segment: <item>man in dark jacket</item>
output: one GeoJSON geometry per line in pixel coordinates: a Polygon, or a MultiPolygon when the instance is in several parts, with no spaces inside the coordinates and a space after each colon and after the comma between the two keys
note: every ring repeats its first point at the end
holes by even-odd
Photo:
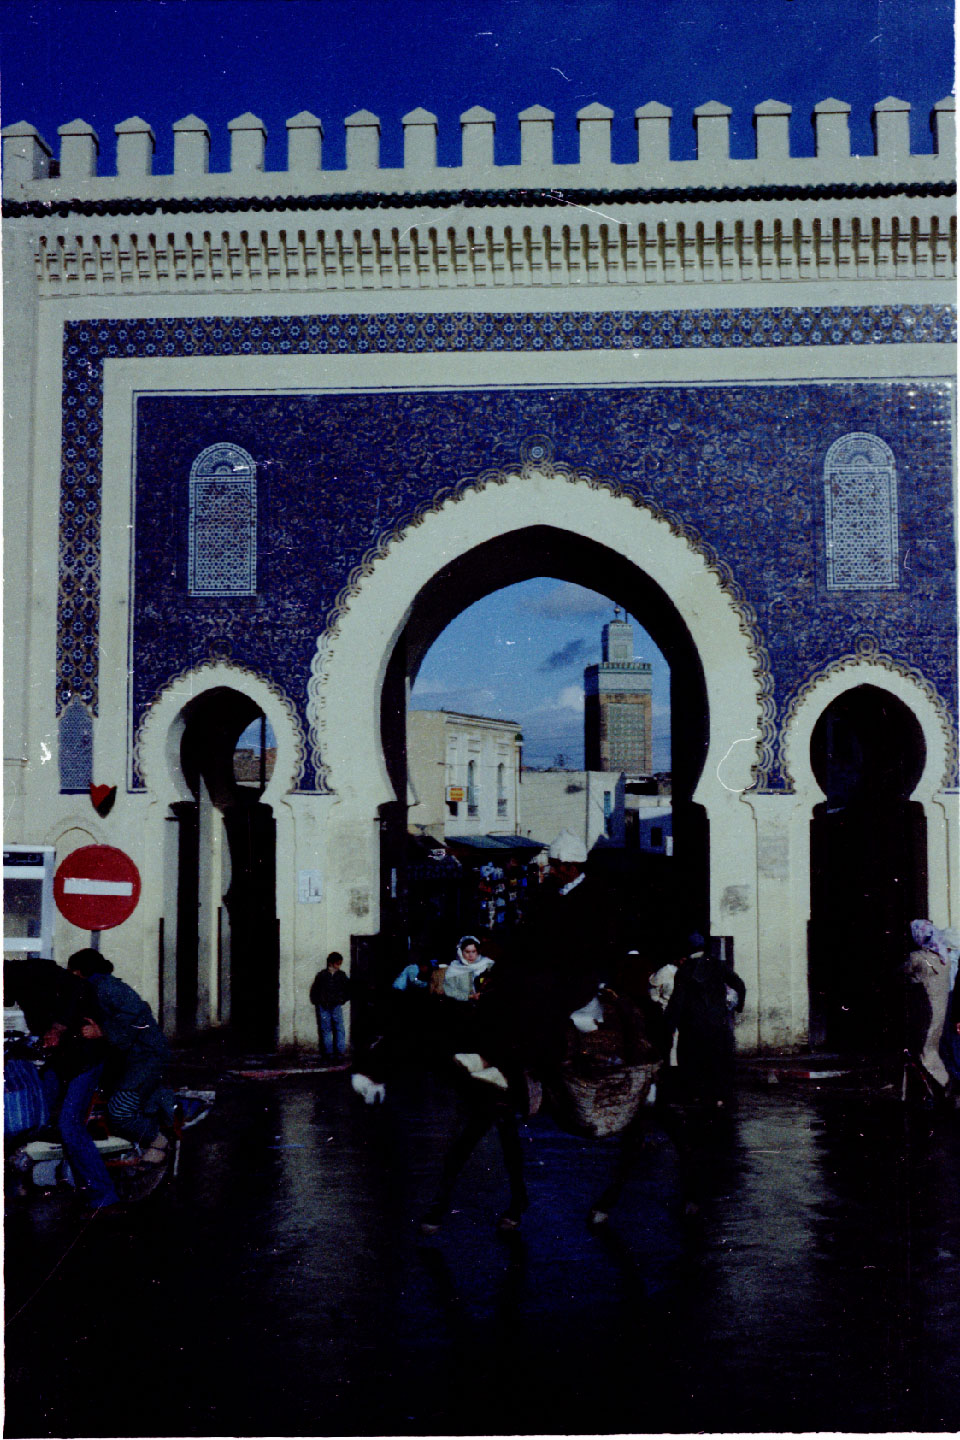
{"type": "Polygon", "coordinates": [[[729,1103],[733,1094],[735,1048],[727,990],[735,992],[737,1013],[743,1011],[746,991],[742,978],[724,962],[707,954],[703,936],[695,934],[688,938],[685,959],[677,971],[673,992],[665,1013],[665,1025],[669,1035],[678,1034],[678,1065],[681,1079],[690,1098],[700,1099],[721,1107],[729,1103]]]}
{"type": "Polygon", "coordinates": [[[314,1004],[317,1020],[320,1053],[332,1060],[342,1059],[345,1054],[345,1032],[343,1016],[343,1005],[349,1001],[350,979],[342,972],[343,956],[338,952],[330,952],[324,969],[318,972],[310,989],[310,1000],[314,1004]]]}
{"type": "Polygon", "coordinates": [[[119,1198],[102,1157],[87,1129],[88,1112],[102,1076],[107,1050],[98,1025],[102,1013],[90,984],[47,960],[25,959],[4,964],[4,991],[10,1003],[20,1004],[31,1032],[42,1039],[47,1070],[56,1076],[59,1099],[58,1125],[66,1158],[90,1208],[98,1211],[119,1206],[119,1198]]]}
{"type": "Polygon", "coordinates": [[[113,964],[96,950],[84,949],[73,953],[67,961],[68,972],[86,981],[95,994],[99,1010],[99,1023],[88,1026],[83,1033],[104,1038],[108,1048],[108,1089],[107,1113],[112,1132],[130,1139],[140,1147],[140,1161],[150,1165],[165,1165],[169,1141],[161,1126],[173,1123],[174,1095],[163,1084],[163,1073],[170,1056],[168,1045],[147,1002],[129,985],[113,975],[113,964]]]}

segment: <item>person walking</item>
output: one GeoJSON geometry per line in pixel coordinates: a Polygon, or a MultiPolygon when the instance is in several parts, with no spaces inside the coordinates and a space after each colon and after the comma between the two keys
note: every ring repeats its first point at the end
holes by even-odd
{"type": "Polygon", "coordinates": [[[679,1074],[689,1098],[698,1098],[719,1107],[729,1104],[733,1096],[735,1045],[727,994],[728,987],[737,994],[736,1011],[743,1011],[746,992],[743,980],[732,968],[707,954],[704,936],[694,933],[688,938],[685,957],[674,978],[674,989],[665,1013],[665,1023],[669,1036],[676,1030],[679,1074]]]}
{"type": "Polygon", "coordinates": [[[954,926],[940,931],[940,937],[946,953],[949,975],[950,994],[947,1004],[945,1021],[940,1042],[940,1053],[950,1077],[949,1094],[954,1108],[960,1108],[960,987],[957,982],[960,959],[960,931],[954,926]]]}
{"type": "Polygon", "coordinates": [[[907,1051],[934,1084],[934,1096],[943,1096],[949,1081],[949,1074],[939,1051],[950,995],[950,968],[948,948],[943,941],[942,935],[928,919],[918,919],[911,922],[911,935],[914,947],[902,969],[907,985],[907,1051]]]}
{"type": "Polygon", "coordinates": [[[497,1128],[509,1187],[509,1203],[497,1222],[497,1229],[503,1233],[517,1230],[529,1203],[524,1177],[522,1146],[518,1130],[517,1099],[513,1092],[479,1082],[476,1074],[464,1073],[460,1081],[463,1123],[444,1156],[439,1184],[432,1203],[421,1221],[420,1230],[423,1235],[432,1236],[438,1232],[451,1206],[455,1182],[475,1149],[492,1127],[497,1128]]]}
{"type": "Polygon", "coordinates": [[[351,985],[349,977],[342,972],[343,958],[342,953],[334,951],[328,955],[325,968],[317,973],[309,993],[316,1012],[320,1053],[328,1060],[342,1060],[346,1052],[343,1006],[349,1002],[351,985]]]}

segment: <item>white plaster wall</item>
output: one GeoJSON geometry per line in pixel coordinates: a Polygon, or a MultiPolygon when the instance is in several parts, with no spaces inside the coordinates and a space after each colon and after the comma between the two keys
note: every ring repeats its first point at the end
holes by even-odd
{"type": "Polygon", "coordinates": [[[563,828],[583,839],[588,851],[599,837],[605,834],[604,792],[610,792],[613,817],[616,808],[618,775],[612,773],[597,771],[524,771],[520,792],[520,832],[549,846],[563,828]]]}

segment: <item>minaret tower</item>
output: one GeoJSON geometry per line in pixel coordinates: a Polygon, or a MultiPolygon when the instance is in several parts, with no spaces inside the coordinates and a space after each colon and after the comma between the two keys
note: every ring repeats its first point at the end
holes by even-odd
{"type": "Polygon", "coordinates": [[[633,627],[617,606],[612,620],[602,627],[602,662],[585,667],[584,676],[585,704],[585,764],[587,769],[648,776],[652,769],[652,669],[649,663],[634,659],[633,627]]]}

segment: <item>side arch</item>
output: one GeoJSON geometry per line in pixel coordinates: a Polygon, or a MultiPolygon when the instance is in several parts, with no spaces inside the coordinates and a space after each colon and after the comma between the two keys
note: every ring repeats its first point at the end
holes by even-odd
{"type": "Polygon", "coordinates": [[[830,704],[848,691],[866,684],[889,692],[913,713],[921,727],[926,747],[925,765],[911,798],[923,804],[956,784],[957,739],[946,704],[924,678],[867,643],[859,651],[837,659],[796,695],[784,714],[781,747],[784,774],[791,778],[798,794],[815,796],[814,804],[825,798],[814,774],[810,758],[810,745],[817,721],[830,704]]]}
{"type": "MultiPolygon", "coordinates": [[[[957,751],[956,738],[946,704],[925,678],[882,653],[870,637],[866,637],[855,652],[837,659],[799,693],[785,713],[781,749],[784,772],[794,783],[789,800],[794,866],[794,903],[810,924],[810,943],[794,956],[794,988],[805,987],[810,974],[811,1004],[823,1010],[822,994],[825,952],[815,895],[823,897],[824,857],[817,845],[827,843],[824,832],[815,840],[816,825],[823,825],[825,793],[815,774],[811,751],[818,722],[837,701],[866,687],[890,696],[913,717],[922,736],[924,748],[922,768],[908,795],[912,807],[923,813],[912,848],[902,853],[914,856],[911,864],[926,873],[927,911],[939,925],[957,922],[958,807],[955,785],[957,751]]],[[[914,833],[906,820],[893,819],[890,823],[902,826],[902,846],[908,846],[906,835],[914,833]]],[[[878,833],[877,865],[884,848],[878,833]]],[[[898,879],[910,879],[909,869],[898,879]]]]}
{"type": "Polygon", "coordinates": [[[261,798],[264,804],[274,805],[294,788],[302,771],[305,752],[303,731],[293,707],[277,688],[251,671],[221,661],[207,663],[183,673],[164,687],[142,720],[134,746],[135,763],[151,796],[167,804],[192,798],[180,765],[180,745],[184,730],[183,709],[205,691],[220,687],[235,690],[252,700],[268,716],[277,742],[277,755],[273,773],[261,798]]]}
{"type": "MultiPolygon", "coordinates": [[[[251,671],[220,661],[193,668],[166,685],[144,717],[136,740],[135,757],[146,788],[148,803],[143,822],[147,853],[159,859],[144,876],[144,893],[153,912],[161,918],[162,973],[167,978],[157,998],[166,1031],[188,1033],[194,1022],[201,1029],[240,1019],[239,959],[249,948],[244,925],[229,930],[229,949],[225,949],[218,910],[226,903],[233,862],[226,820],[211,811],[209,800],[200,806],[192,848],[182,852],[178,832],[186,833],[183,826],[170,824],[174,813],[180,820],[195,799],[182,769],[181,751],[190,703],[216,691],[235,692],[251,702],[267,716],[276,738],[277,754],[273,772],[255,807],[267,830],[272,874],[286,877],[296,873],[296,824],[290,796],[302,771],[305,749],[302,728],[291,704],[279,690],[251,671]],[[185,900],[180,878],[190,871],[192,891],[185,900]]],[[[269,882],[269,902],[276,907],[277,931],[270,947],[270,993],[261,1008],[270,1021],[276,1017],[280,1035],[293,1035],[294,999],[293,961],[289,958],[295,935],[294,886],[269,882]]],[[[244,982],[243,1013],[253,1011],[251,986],[244,982]]],[[[252,973],[245,959],[242,974],[252,973]]]]}

